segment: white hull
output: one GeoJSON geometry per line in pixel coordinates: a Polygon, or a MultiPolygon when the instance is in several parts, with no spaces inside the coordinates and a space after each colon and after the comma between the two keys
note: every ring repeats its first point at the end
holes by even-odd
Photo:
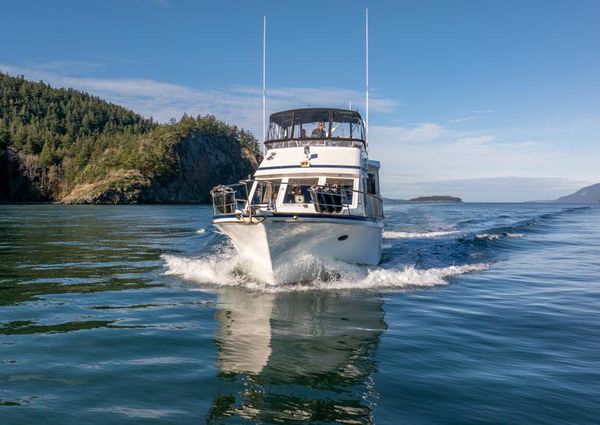
{"type": "Polygon", "coordinates": [[[295,282],[309,279],[316,271],[301,261],[308,257],[320,261],[335,260],[351,263],[373,265],[378,263],[381,259],[383,220],[366,220],[346,218],[274,216],[262,217],[253,220],[255,224],[248,224],[243,220],[231,217],[215,218],[215,226],[231,239],[252,275],[256,278],[270,284],[295,282]]]}

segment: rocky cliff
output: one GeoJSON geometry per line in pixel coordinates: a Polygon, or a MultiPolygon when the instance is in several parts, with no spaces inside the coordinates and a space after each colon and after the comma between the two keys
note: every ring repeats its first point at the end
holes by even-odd
{"type": "Polygon", "coordinates": [[[201,130],[197,129],[188,136],[175,142],[170,149],[169,156],[173,166],[153,175],[145,175],[137,169],[129,170],[125,169],[109,172],[105,177],[94,182],[77,184],[61,201],[70,204],[97,204],[146,203],[201,203],[210,201],[209,189],[221,183],[235,183],[253,172],[258,165],[257,153],[248,148],[240,148],[234,139],[219,137],[210,137],[201,130]]]}

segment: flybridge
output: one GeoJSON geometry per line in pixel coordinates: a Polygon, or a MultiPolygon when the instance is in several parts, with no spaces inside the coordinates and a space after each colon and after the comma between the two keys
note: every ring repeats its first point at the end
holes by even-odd
{"type": "Polygon", "coordinates": [[[369,64],[368,9],[365,9],[365,106],[366,118],[365,122],[356,111],[340,109],[318,109],[314,108],[300,109],[281,112],[271,115],[269,129],[267,135],[266,119],[266,15],[263,19],[262,94],[263,114],[262,118],[263,140],[267,149],[273,148],[267,144],[277,141],[285,141],[311,138],[324,139],[337,139],[362,142],[363,147],[368,151],[369,105],[369,64]],[[341,124],[349,124],[346,131],[346,126],[341,124]],[[306,123],[306,129],[301,125],[306,123]],[[294,127],[300,124],[300,128],[294,127]],[[307,130],[311,130],[310,136],[307,130]],[[340,128],[338,132],[334,134],[340,128]]]}
{"type": "Polygon", "coordinates": [[[271,115],[268,132],[265,142],[267,149],[310,145],[354,147],[363,148],[365,143],[365,130],[363,121],[359,113],[351,110],[328,108],[305,108],[279,112],[271,115]]]}

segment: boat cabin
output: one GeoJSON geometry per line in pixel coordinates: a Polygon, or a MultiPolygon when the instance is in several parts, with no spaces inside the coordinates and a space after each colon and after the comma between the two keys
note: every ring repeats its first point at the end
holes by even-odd
{"type": "Polygon", "coordinates": [[[304,108],[271,114],[268,135],[265,141],[266,153],[252,180],[244,181],[238,185],[219,186],[212,191],[215,215],[233,213],[240,211],[244,214],[256,215],[285,214],[316,214],[365,216],[381,219],[383,215],[379,184],[379,161],[368,160],[364,124],[359,113],[351,110],[324,108],[304,108]]]}
{"type": "Polygon", "coordinates": [[[267,152],[255,174],[249,196],[250,203],[256,211],[276,211],[280,213],[310,213],[364,215],[382,216],[379,182],[379,161],[368,160],[366,147],[364,123],[359,113],[351,110],[309,108],[279,112],[271,115],[266,143],[267,152]]]}

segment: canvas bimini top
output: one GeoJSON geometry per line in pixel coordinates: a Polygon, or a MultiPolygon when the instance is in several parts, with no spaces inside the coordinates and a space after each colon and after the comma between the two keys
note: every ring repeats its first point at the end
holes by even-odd
{"type": "Polygon", "coordinates": [[[270,116],[269,128],[265,142],[267,149],[287,146],[289,141],[319,141],[324,142],[329,141],[338,143],[343,141],[365,145],[365,132],[363,120],[357,111],[343,109],[325,108],[306,108],[285,111],[275,113],[270,116]]]}

